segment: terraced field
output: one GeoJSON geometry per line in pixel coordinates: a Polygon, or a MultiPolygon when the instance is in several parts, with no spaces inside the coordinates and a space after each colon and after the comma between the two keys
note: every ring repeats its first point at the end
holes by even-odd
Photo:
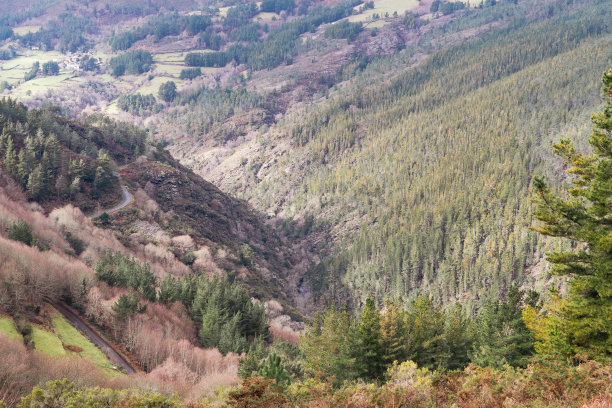
{"type": "MultiPolygon", "coordinates": [[[[60,314],[53,309],[50,318],[51,327],[35,324],[32,325],[32,338],[35,346],[35,350],[51,356],[63,356],[78,355],[88,360],[101,367],[106,374],[111,377],[123,375],[115,369],[104,353],[85,337],[60,314]]],[[[7,316],[0,316],[0,333],[12,338],[19,339],[22,337],[15,326],[13,319],[7,316]]]]}

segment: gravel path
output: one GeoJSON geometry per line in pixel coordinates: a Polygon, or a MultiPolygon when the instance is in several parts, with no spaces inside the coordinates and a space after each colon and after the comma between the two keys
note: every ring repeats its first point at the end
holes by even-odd
{"type": "Polygon", "coordinates": [[[133,195],[128,191],[126,187],[121,186],[123,199],[121,203],[113,207],[99,210],[87,216],[89,218],[95,218],[100,216],[104,213],[110,213],[118,211],[123,208],[130,204],[133,200],[133,195]]]}

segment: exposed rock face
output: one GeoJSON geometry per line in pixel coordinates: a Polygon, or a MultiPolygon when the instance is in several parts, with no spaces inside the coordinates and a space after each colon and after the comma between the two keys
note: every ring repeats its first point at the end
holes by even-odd
{"type": "Polygon", "coordinates": [[[219,265],[227,271],[237,271],[237,277],[250,287],[253,296],[259,298],[268,298],[272,296],[281,300],[287,312],[295,310],[294,302],[289,300],[297,289],[286,282],[299,260],[293,249],[279,237],[274,228],[264,222],[266,217],[254,211],[247,203],[229,196],[211,184],[176,162],[166,152],[162,153],[157,152],[155,157],[156,161],[140,159],[121,170],[122,177],[133,189],[143,189],[169,217],[174,235],[189,234],[200,244],[213,248],[229,250],[230,254],[225,261],[226,265],[219,265]],[[251,252],[252,259],[243,259],[246,244],[251,252]]]}

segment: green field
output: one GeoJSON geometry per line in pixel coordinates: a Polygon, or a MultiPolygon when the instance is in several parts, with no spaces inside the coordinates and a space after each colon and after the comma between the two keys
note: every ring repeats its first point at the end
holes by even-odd
{"type": "Polygon", "coordinates": [[[35,346],[35,350],[53,356],[61,356],[66,355],[67,351],[63,348],[61,340],[53,333],[49,331],[44,330],[37,326],[32,326],[32,337],[35,346]]]}
{"type": "Polygon", "coordinates": [[[21,339],[21,336],[17,331],[12,319],[8,317],[0,317],[0,333],[4,334],[11,338],[21,339]]]}
{"type": "MultiPolygon", "coordinates": [[[[373,14],[378,14],[382,19],[387,12],[391,17],[395,11],[400,15],[419,6],[419,0],[374,0],[374,9],[369,9],[360,14],[348,17],[348,20],[352,22],[364,22],[372,19],[373,14]]],[[[361,5],[354,8],[357,10],[361,5]]]]}
{"type": "Polygon", "coordinates": [[[59,314],[55,313],[52,318],[52,323],[60,340],[67,345],[76,346],[82,349],[78,354],[99,366],[104,368],[104,371],[111,376],[120,374],[115,370],[113,370],[110,362],[107,357],[103,354],[101,350],[97,347],[85,337],[74,327],[59,314]]]}
{"type": "MultiPolygon", "coordinates": [[[[59,313],[53,313],[51,320],[54,332],[37,325],[32,325],[32,338],[34,342],[35,350],[52,356],[78,355],[101,367],[106,374],[110,376],[116,376],[122,373],[112,368],[113,366],[103,352],[85,337],[74,327],[59,313]],[[83,350],[79,352],[73,352],[64,348],[64,345],[71,346],[75,346],[83,350]]],[[[11,338],[20,339],[23,338],[18,332],[11,317],[0,316],[0,333],[6,335],[11,338]]]]}

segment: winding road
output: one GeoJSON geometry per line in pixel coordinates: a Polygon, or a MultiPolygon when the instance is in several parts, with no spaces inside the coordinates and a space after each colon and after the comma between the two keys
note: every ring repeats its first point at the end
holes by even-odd
{"type": "Polygon", "coordinates": [[[112,363],[123,368],[123,372],[129,374],[134,374],[138,371],[128,361],[108,343],[82,319],[63,303],[54,301],[47,299],[48,302],[60,313],[76,328],[107,355],[112,363]]]}
{"type": "Polygon", "coordinates": [[[110,213],[118,211],[123,208],[130,204],[133,200],[133,195],[129,192],[125,186],[121,186],[123,199],[122,202],[115,206],[110,208],[98,210],[92,214],[86,216],[89,218],[95,218],[100,216],[104,213],[110,213]]]}

